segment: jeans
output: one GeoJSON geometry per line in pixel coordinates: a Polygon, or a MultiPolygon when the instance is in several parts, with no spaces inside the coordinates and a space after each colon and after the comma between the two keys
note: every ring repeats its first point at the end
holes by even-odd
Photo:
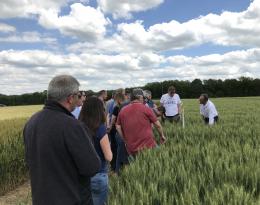
{"type": "Polygon", "coordinates": [[[93,202],[94,205],[103,205],[107,203],[108,191],[108,174],[106,173],[97,173],[96,175],[91,178],[91,190],[93,202]]]}

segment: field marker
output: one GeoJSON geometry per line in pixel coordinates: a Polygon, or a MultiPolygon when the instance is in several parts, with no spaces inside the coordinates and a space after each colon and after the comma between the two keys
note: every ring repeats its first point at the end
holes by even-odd
{"type": "Polygon", "coordinates": [[[185,122],[184,113],[184,109],[183,107],[182,114],[182,122],[183,130],[185,127],[185,122]]]}

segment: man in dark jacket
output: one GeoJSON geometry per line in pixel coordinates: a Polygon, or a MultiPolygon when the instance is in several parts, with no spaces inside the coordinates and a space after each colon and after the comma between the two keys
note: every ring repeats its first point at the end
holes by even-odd
{"type": "Polygon", "coordinates": [[[97,173],[100,167],[100,161],[97,155],[90,139],[83,126],[79,121],[75,119],[71,113],[74,109],[76,105],[79,91],[79,83],[74,77],[66,75],[61,75],[53,78],[49,84],[47,95],[47,100],[43,109],[39,112],[32,116],[30,120],[26,123],[24,130],[24,136],[26,160],[29,170],[31,181],[33,205],[67,205],[92,204],[92,200],[90,188],[90,178],[97,173]]]}

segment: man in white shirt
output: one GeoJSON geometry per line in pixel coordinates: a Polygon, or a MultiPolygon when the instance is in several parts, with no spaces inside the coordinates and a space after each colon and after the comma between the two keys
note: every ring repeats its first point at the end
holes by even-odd
{"type": "Polygon", "coordinates": [[[201,114],[203,119],[205,123],[205,124],[214,125],[218,120],[218,113],[214,104],[208,99],[208,95],[206,94],[201,94],[199,98],[200,108],[200,114],[201,114]]]}
{"type": "Polygon", "coordinates": [[[73,111],[71,113],[73,114],[76,119],[78,119],[80,114],[81,110],[83,104],[86,99],[86,95],[84,91],[79,91],[79,93],[77,97],[78,97],[77,105],[73,111]]]}
{"type": "Polygon", "coordinates": [[[176,123],[180,121],[181,105],[181,101],[179,96],[176,92],[175,94],[175,88],[174,86],[170,86],[168,89],[168,93],[163,95],[162,96],[160,100],[161,106],[163,106],[165,109],[165,118],[171,122],[176,122],[176,123]]]}

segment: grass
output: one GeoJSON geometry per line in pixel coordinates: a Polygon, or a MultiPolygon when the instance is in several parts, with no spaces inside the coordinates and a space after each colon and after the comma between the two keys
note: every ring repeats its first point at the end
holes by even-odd
{"type": "Polygon", "coordinates": [[[42,108],[42,105],[32,105],[28,106],[14,106],[0,107],[0,120],[4,120],[18,118],[25,118],[29,117],[34,113],[38,111],[42,108]]]}
{"type": "MultiPolygon", "coordinates": [[[[260,97],[254,97],[250,98],[226,98],[212,99],[216,106],[220,117],[219,124],[213,127],[209,127],[204,125],[199,114],[199,107],[197,99],[184,100],[185,119],[186,125],[184,130],[181,125],[164,124],[164,130],[168,139],[167,143],[158,149],[151,150],[147,150],[140,154],[135,161],[125,168],[119,177],[111,176],[110,181],[109,205],[123,204],[127,205],[138,204],[156,205],[173,204],[246,204],[260,204],[260,114],[260,97]]],[[[23,157],[21,131],[26,118],[0,121],[0,146],[5,145],[2,149],[7,150],[4,152],[0,152],[0,157],[10,160],[19,157],[23,157]]],[[[14,183],[2,183],[4,179],[2,177],[0,187],[6,186],[5,190],[12,189],[19,180],[28,177],[26,172],[17,172],[8,171],[11,176],[6,178],[14,183]]],[[[26,196],[17,201],[17,204],[27,204],[31,203],[28,191],[26,196]]],[[[23,164],[17,164],[17,169],[23,170],[23,164]]],[[[27,108],[33,112],[29,105],[27,108]]]]}

